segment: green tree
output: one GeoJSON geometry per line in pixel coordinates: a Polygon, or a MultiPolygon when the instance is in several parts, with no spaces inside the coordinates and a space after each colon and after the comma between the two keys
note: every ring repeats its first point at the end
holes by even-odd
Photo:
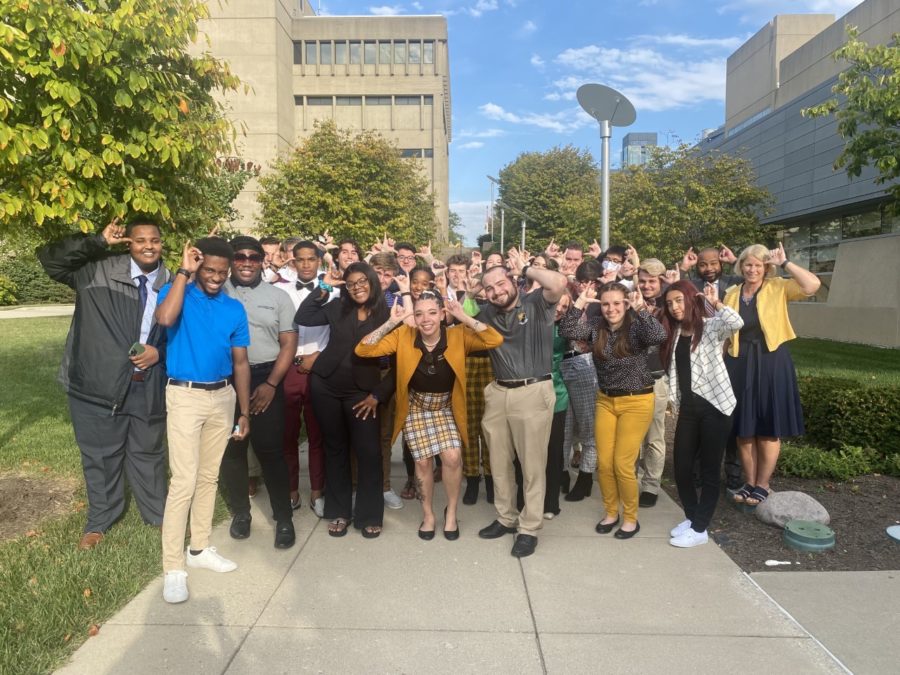
{"type": "Polygon", "coordinates": [[[415,161],[401,158],[398,148],[375,132],[365,131],[357,133],[340,129],[331,121],[316,124],[315,131],[288,155],[276,159],[270,170],[260,178],[261,191],[258,198],[261,208],[260,231],[281,236],[314,235],[327,231],[336,238],[353,237],[364,246],[386,233],[395,239],[422,243],[434,237],[436,231],[433,199],[420,166],[415,161]]]}
{"type": "MultiPolygon", "coordinates": [[[[838,132],[846,141],[845,147],[834,163],[835,169],[844,168],[851,177],[858,177],[865,166],[873,166],[877,171],[876,183],[883,184],[900,179],[900,33],[894,33],[891,45],[869,45],[858,38],[858,30],[854,27],[847,27],[848,41],[834,53],[833,58],[847,62],[850,66],[840,74],[832,91],[839,96],[814,107],[804,109],[802,114],[814,117],[836,114],[838,132]]],[[[887,189],[893,195],[895,208],[900,207],[900,183],[896,183],[887,189]]]]}
{"type": "Polygon", "coordinates": [[[750,161],[714,152],[702,152],[695,147],[682,145],[676,149],[660,147],[652,149],[648,164],[628,168],[611,174],[610,217],[611,241],[619,244],[629,243],[635,246],[642,258],[657,257],[669,265],[680,259],[687,248],[725,244],[736,249],[761,240],[765,231],[758,220],[771,206],[771,197],[766,189],[758,187],[750,161]]]}
{"type": "Polygon", "coordinates": [[[449,213],[448,224],[448,243],[455,246],[461,245],[465,245],[463,229],[463,225],[459,214],[451,210],[449,213]]]}
{"type": "MultiPolygon", "coordinates": [[[[590,152],[569,146],[555,147],[545,152],[524,152],[500,171],[500,201],[527,214],[526,247],[533,252],[540,250],[554,237],[558,243],[573,239],[588,242],[598,235],[600,199],[598,169],[590,152]]],[[[508,210],[505,215],[507,246],[520,241],[519,230],[521,217],[508,210]]],[[[500,207],[497,207],[495,218],[495,240],[500,243],[500,207]]]]}
{"type": "Polygon", "coordinates": [[[183,211],[204,212],[223,175],[215,167],[216,156],[228,153],[233,130],[216,95],[238,88],[239,82],[225,63],[188,49],[197,36],[197,21],[208,14],[203,0],[156,0],[147,3],[130,0],[4,0],[0,14],[0,171],[0,236],[14,238],[37,229],[41,241],[74,229],[90,231],[115,216],[135,211],[157,213],[190,237],[197,221],[181,221],[183,211]]]}

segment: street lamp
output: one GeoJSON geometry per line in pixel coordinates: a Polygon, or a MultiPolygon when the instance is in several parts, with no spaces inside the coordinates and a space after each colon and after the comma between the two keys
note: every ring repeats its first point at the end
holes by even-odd
{"type": "Polygon", "coordinates": [[[601,147],[601,248],[605,251],[609,246],[609,140],[611,135],[610,126],[629,126],[636,120],[636,113],[634,107],[623,94],[609,87],[598,84],[584,84],[576,92],[577,99],[582,108],[600,123],[601,147]]]}
{"type": "MultiPolygon", "coordinates": [[[[498,190],[499,195],[500,180],[487,174],[487,177],[491,183],[491,240],[493,245],[494,239],[494,217],[493,213],[494,199],[494,185],[496,185],[498,190]]],[[[503,251],[504,247],[505,225],[505,214],[503,209],[501,207],[501,243],[500,250],[503,251]]]]}
{"type": "MultiPolygon", "coordinates": [[[[525,241],[526,227],[527,215],[520,210],[505,203],[501,200],[500,204],[502,209],[508,209],[522,218],[521,225],[521,246],[520,250],[525,250],[525,241]]],[[[504,214],[502,210],[500,214],[504,214]]]]}

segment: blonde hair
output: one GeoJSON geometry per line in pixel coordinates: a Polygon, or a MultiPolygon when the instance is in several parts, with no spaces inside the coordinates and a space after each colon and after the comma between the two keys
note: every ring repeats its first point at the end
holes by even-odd
{"type": "Polygon", "coordinates": [[[666,265],[656,258],[648,258],[641,261],[638,271],[642,271],[653,276],[664,276],[666,272],[666,265]]]}
{"type": "Polygon", "coordinates": [[[765,276],[773,276],[776,271],[776,266],[769,262],[770,257],[770,253],[768,248],[761,244],[753,244],[743,249],[737,259],[735,264],[735,268],[738,273],[743,274],[743,264],[748,257],[752,257],[757,259],[764,263],[765,267],[765,276]]]}

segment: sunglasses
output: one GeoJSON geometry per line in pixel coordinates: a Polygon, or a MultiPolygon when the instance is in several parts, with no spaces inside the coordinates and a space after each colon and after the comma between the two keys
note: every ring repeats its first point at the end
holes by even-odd
{"type": "Polygon", "coordinates": [[[235,253],[233,257],[234,262],[243,262],[260,263],[264,260],[264,256],[259,254],[252,254],[248,255],[243,253],[235,253]]]}
{"type": "Polygon", "coordinates": [[[429,352],[425,352],[424,357],[426,364],[426,371],[427,375],[432,376],[436,374],[436,369],[434,363],[434,357],[433,353],[429,352]]]}

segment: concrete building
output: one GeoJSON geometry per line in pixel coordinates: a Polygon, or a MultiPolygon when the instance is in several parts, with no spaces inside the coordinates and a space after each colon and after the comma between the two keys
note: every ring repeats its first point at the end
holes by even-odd
{"type": "Polygon", "coordinates": [[[832,15],[778,15],[728,58],[725,125],[701,141],[702,147],[748,158],[756,169],[758,180],[775,198],[775,210],[764,221],[776,228],[790,259],[811,269],[822,278],[822,289],[812,302],[793,303],[790,314],[795,328],[800,335],[895,347],[900,346],[900,220],[885,209],[888,199],[883,186],[873,183],[877,172],[866,168],[860,177],[851,180],[843,169],[835,171],[833,165],[845,142],[837,133],[835,117],[805,118],[800,111],[834,97],[831,90],[843,65],[831,56],[846,40],[846,25],[858,26],[861,39],[871,44],[888,44],[900,29],[900,4],[895,0],[866,0],[839,20],[832,15]]]}
{"type": "Polygon", "coordinates": [[[658,142],[658,137],[656,132],[632,132],[625,135],[622,142],[622,155],[621,162],[622,168],[633,166],[638,166],[646,164],[649,158],[649,148],[657,146],[658,142]]]}
{"type": "MultiPolygon", "coordinates": [[[[202,22],[199,29],[209,38],[212,54],[228,61],[232,69],[253,91],[228,96],[229,111],[239,130],[238,149],[241,158],[265,166],[313,131],[316,120],[333,119],[341,129],[375,130],[398,145],[403,156],[419,163],[431,185],[441,234],[447,235],[449,203],[448,145],[451,139],[450,89],[446,18],[439,16],[317,16],[307,0],[232,0],[209,3],[210,18],[202,22]]],[[[241,228],[255,226],[257,183],[252,180],[235,204],[242,215],[241,228]]]]}

